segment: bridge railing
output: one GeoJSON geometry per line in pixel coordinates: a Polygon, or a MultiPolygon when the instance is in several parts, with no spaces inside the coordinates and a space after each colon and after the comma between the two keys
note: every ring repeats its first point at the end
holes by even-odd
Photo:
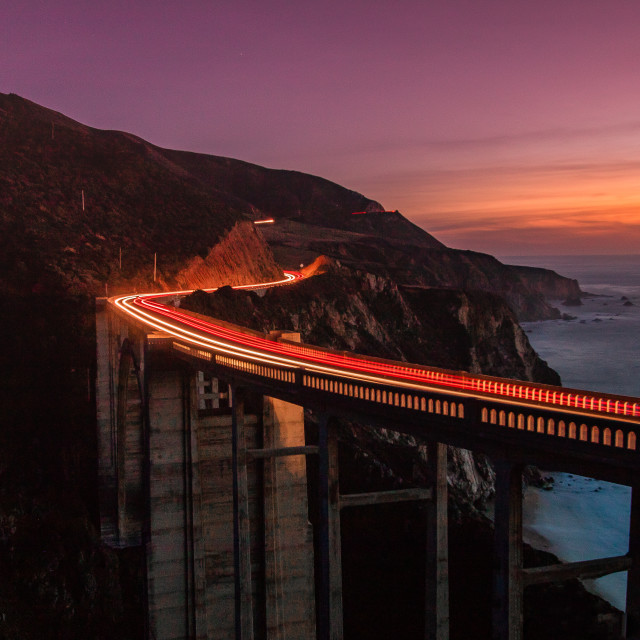
{"type": "MultiPolygon", "coordinates": [[[[280,383],[332,396],[337,396],[369,404],[400,409],[415,414],[422,414],[450,421],[463,421],[477,409],[470,407],[470,403],[477,404],[478,398],[447,397],[446,390],[428,390],[395,388],[392,380],[379,384],[313,372],[301,367],[287,367],[251,361],[238,356],[218,354],[173,340],[172,348],[182,354],[208,363],[213,366],[263,379],[263,384],[280,383]]],[[[538,406],[528,404],[520,407],[510,396],[502,398],[491,397],[491,406],[480,401],[479,420],[481,424],[504,428],[506,432],[522,432],[590,445],[635,452],[637,447],[637,428],[624,420],[629,418],[622,415],[574,414],[568,406],[552,406],[555,415],[551,416],[543,399],[538,406]],[[609,424],[611,420],[621,421],[616,425],[609,424]],[[509,403],[510,406],[499,407],[500,403],[509,403]],[[558,418],[558,411],[568,415],[558,418]]]]}

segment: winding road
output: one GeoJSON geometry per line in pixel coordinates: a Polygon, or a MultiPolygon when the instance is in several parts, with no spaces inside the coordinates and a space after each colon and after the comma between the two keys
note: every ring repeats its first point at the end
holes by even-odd
{"type": "MultiPolygon", "coordinates": [[[[351,353],[339,352],[304,344],[275,341],[256,332],[212,319],[206,320],[183,311],[166,303],[168,298],[189,294],[189,290],[175,292],[128,295],[111,298],[110,302],[127,315],[149,328],[164,332],[189,344],[212,352],[241,358],[253,362],[341,377],[347,380],[397,386],[402,389],[437,391],[464,397],[500,399],[528,407],[567,408],[577,415],[623,418],[631,422],[640,422],[640,398],[611,395],[525,382],[366,357],[351,353]]],[[[237,286],[233,288],[254,290],[294,283],[303,277],[301,273],[288,271],[283,280],[258,284],[237,286]]]]}

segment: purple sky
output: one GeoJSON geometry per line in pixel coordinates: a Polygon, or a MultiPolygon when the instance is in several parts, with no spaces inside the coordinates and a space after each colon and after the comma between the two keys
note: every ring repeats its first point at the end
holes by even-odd
{"type": "Polygon", "coordinates": [[[161,146],[229,156],[275,168],[295,169],[326,177],[400,211],[450,246],[506,255],[549,253],[640,253],[640,3],[635,0],[483,0],[289,0],[127,1],[22,0],[0,8],[0,92],[18,94],[94,127],[127,130],[161,146]]]}

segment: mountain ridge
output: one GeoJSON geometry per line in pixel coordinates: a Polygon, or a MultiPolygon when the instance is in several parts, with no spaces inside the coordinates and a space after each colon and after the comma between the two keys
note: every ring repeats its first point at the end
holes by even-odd
{"type": "MultiPolygon", "coordinates": [[[[0,94],[0,235],[4,239],[0,259],[0,292],[49,291],[96,295],[108,291],[158,289],[153,277],[155,262],[160,281],[171,288],[182,269],[197,256],[204,258],[237,222],[274,216],[276,224],[262,230],[278,261],[288,267],[310,262],[323,253],[361,269],[390,274],[404,283],[428,286],[486,290],[504,297],[521,320],[556,318],[561,314],[546,302],[539,286],[539,275],[529,284],[526,271],[517,271],[486,255],[450,249],[397,212],[385,213],[379,202],[323,178],[290,170],[265,168],[242,160],[158,147],[131,133],[93,128],[14,94],[0,94]],[[351,215],[364,210],[367,215],[351,215]]],[[[580,294],[577,283],[571,285],[574,298],[580,294]]]]}

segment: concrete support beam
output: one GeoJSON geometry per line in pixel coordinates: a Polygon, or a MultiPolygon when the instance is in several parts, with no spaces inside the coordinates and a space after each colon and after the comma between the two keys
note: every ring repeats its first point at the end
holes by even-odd
{"type": "Polygon", "coordinates": [[[495,466],[496,470],[496,487],[495,506],[493,608],[493,623],[492,636],[493,640],[522,640],[523,634],[522,529],[522,465],[511,463],[507,461],[498,461],[495,466]]]}
{"type": "Polygon", "coordinates": [[[264,578],[266,638],[270,640],[284,640],[291,638],[310,640],[315,638],[316,625],[313,538],[313,528],[310,523],[307,496],[307,454],[317,452],[317,447],[305,447],[304,412],[303,407],[265,396],[263,400],[263,449],[251,450],[256,469],[262,468],[264,509],[264,578]]]}
{"type": "Polygon", "coordinates": [[[194,484],[197,471],[193,450],[191,399],[191,382],[183,370],[165,370],[154,367],[147,375],[149,426],[149,459],[148,464],[149,484],[148,505],[149,511],[147,557],[149,635],[155,640],[204,639],[207,633],[202,627],[203,587],[202,580],[202,552],[197,538],[200,534],[198,494],[194,494],[194,484]]]}
{"type": "Polygon", "coordinates": [[[636,474],[632,487],[630,522],[629,547],[628,554],[632,563],[628,573],[627,582],[626,609],[626,636],[628,640],[640,640],[640,476],[636,474]]]}
{"type": "Polygon", "coordinates": [[[106,298],[97,298],[96,303],[96,377],[95,384],[98,451],[98,472],[101,539],[108,545],[116,545],[118,537],[117,532],[117,497],[116,460],[117,452],[116,429],[116,398],[115,387],[117,383],[115,371],[117,371],[117,361],[114,357],[114,338],[111,325],[111,316],[106,307],[106,298]]]}
{"type": "Polygon", "coordinates": [[[253,616],[251,562],[251,539],[247,474],[247,461],[244,422],[244,389],[232,386],[232,458],[233,480],[233,509],[235,597],[235,618],[236,640],[254,640],[253,616]]]}
{"type": "Polygon", "coordinates": [[[432,482],[431,498],[427,505],[426,587],[425,618],[425,639],[430,640],[449,640],[449,588],[448,565],[448,514],[447,463],[447,445],[429,441],[427,448],[428,473],[432,482]]]}
{"type": "Polygon", "coordinates": [[[409,501],[431,500],[434,492],[430,489],[418,488],[410,488],[410,489],[376,492],[353,494],[341,494],[339,500],[339,505],[340,509],[362,506],[376,505],[409,501]]]}
{"type": "MultiPolygon", "coordinates": [[[[292,447],[275,448],[253,449],[248,449],[247,452],[248,457],[255,459],[260,459],[282,457],[301,455],[312,455],[318,453],[318,446],[294,446],[292,447]]],[[[280,401],[281,404],[290,404],[280,401]]],[[[292,407],[297,405],[288,405],[292,407]]]]}
{"type": "Polygon", "coordinates": [[[614,557],[539,567],[523,569],[523,588],[530,585],[564,581],[574,579],[594,579],[618,572],[628,570],[632,564],[632,560],[627,555],[614,557]]]}
{"type": "Polygon", "coordinates": [[[319,500],[320,508],[319,557],[320,573],[318,603],[318,640],[343,640],[342,580],[338,460],[338,447],[336,430],[329,416],[324,415],[320,418],[318,439],[319,453],[319,500]]]}

